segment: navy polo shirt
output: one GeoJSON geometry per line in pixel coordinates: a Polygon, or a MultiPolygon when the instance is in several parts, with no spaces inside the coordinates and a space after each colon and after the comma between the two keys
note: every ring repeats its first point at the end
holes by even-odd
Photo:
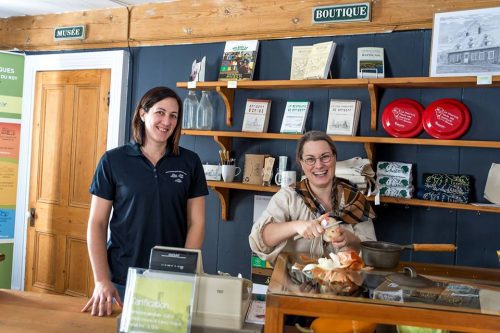
{"type": "Polygon", "coordinates": [[[102,157],[96,169],[89,192],[99,197],[113,201],[113,210],[110,222],[110,236],[107,253],[113,282],[125,284],[129,267],[148,268],[151,247],[157,245],[179,247],[184,247],[187,236],[187,199],[208,195],[205,176],[200,159],[194,152],[180,147],[180,155],[174,156],[169,149],[155,166],[143,155],[138,144],[130,143],[106,152],[102,157]]]}

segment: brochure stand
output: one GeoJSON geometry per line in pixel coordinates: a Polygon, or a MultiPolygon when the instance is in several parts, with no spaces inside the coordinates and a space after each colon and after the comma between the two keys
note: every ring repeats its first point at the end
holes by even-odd
{"type": "Polygon", "coordinates": [[[196,275],[192,274],[176,273],[153,271],[137,268],[129,268],[126,289],[124,305],[120,325],[120,332],[161,332],[184,333],[190,332],[193,306],[196,286],[196,275]]]}
{"type": "Polygon", "coordinates": [[[191,326],[227,329],[241,329],[251,300],[252,282],[242,278],[227,276],[203,274],[201,251],[189,249],[156,246],[152,249],[149,269],[129,268],[123,310],[120,323],[120,332],[159,332],[180,333],[191,332],[191,326]]]}

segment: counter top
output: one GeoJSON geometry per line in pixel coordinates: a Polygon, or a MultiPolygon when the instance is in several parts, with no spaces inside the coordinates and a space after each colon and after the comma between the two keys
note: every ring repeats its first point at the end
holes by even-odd
{"type": "Polygon", "coordinates": [[[281,332],[286,314],[356,320],[382,324],[395,324],[441,328],[451,330],[474,332],[500,332],[500,289],[498,283],[500,276],[500,270],[432,265],[428,267],[424,264],[415,265],[432,284],[425,287],[400,286],[386,279],[395,271],[366,270],[350,273],[344,272],[352,282],[351,277],[360,279],[359,289],[354,289],[355,294],[336,293],[335,285],[321,284],[318,291],[318,281],[300,280],[302,276],[289,268],[299,260],[297,254],[280,254],[276,263],[266,296],[266,312],[265,333],[281,332]],[[427,275],[432,272],[444,274],[427,275]],[[443,321],[444,316],[448,319],[443,321]]]}
{"type": "Polygon", "coordinates": [[[81,313],[80,311],[87,302],[86,298],[10,290],[0,289],[0,325],[3,331],[21,333],[27,332],[76,333],[86,333],[90,332],[95,333],[113,333],[117,332],[117,321],[116,316],[121,312],[118,306],[111,317],[101,317],[91,316],[90,313],[81,313]]]}

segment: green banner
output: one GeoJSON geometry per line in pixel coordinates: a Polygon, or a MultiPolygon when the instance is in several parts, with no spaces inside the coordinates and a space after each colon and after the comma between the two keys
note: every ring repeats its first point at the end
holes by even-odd
{"type": "Polygon", "coordinates": [[[24,65],[25,59],[24,55],[12,53],[0,52],[0,118],[8,118],[21,119],[21,112],[22,108],[21,104],[23,91],[24,65]]]}
{"type": "Polygon", "coordinates": [[[5,259],[2,261],[0,261],[0,288],[9,289],[11,288],[12,263],[13,257],[13,243],[0,243],[0,255],[2,254],[5,256],[1,256],[5,259]]]}
{"type": "MultiPolygon", "coordinates": [[[[22,97],[0,95],[0,118],[14,118],[19,119],[21,118],[22,104],[22,97]]],[[[2,94],[4,93],[0,90],[2,94]]]]}

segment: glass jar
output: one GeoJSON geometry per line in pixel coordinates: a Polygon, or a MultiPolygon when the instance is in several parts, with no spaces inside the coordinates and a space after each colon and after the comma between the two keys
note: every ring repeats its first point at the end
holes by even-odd
{"type": "Polygon", "coordinates": [[[200,100],[196,114],[197,114],[196,124],[196,128],[202,130],[210,130],[213,128],[213,124],[214,110],[209,98],[208,91],[202,91],[202,95],[200,100]]]}
{"type": "Polygon", "coordinates": [[[188,94],[183,102],[183,111],[182,128],[187,129],[196,129],[196,117],[197,111],[199,104],[196,94],[195,90],[189,90],[188,94]]]}

